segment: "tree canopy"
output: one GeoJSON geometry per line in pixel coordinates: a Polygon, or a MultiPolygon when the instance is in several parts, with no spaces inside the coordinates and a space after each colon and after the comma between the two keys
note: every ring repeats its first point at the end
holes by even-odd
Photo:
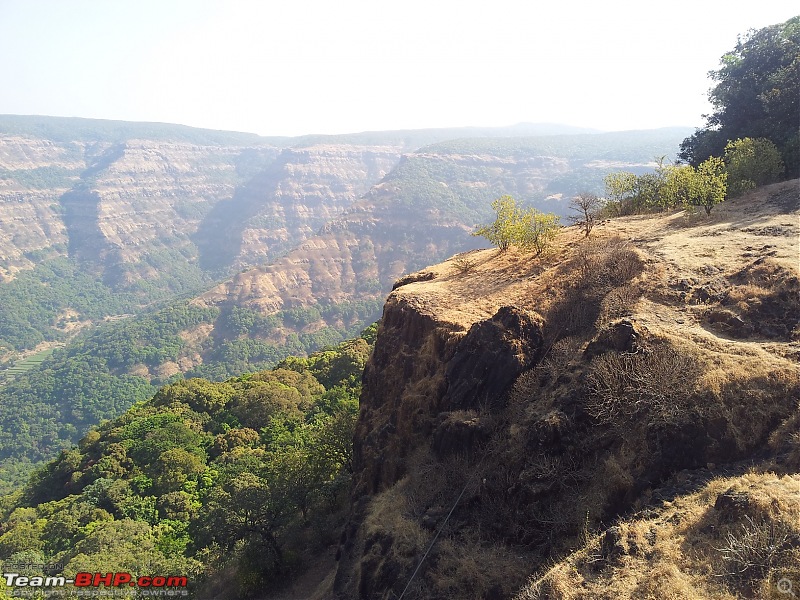
{"type": "Polygon", "coordinates": [[[492,207],[497,216],[493,223],[478,228],[473,235],[487,238],[493,244],[499,247],[501,251],[507,250],[511,244],[523,249],[535,251],[538,256],[552,241],[557,233],[559,225],[557,216],[553,214],[540,212],[533,208],[525,209],[518,206],[516,200],[507,194],[492,202],[492,207]]]}
{"type": "Polygon", "coordinates": [[[709,98],[714,108],[705,125],[681,144],[680,158],[696,166],[711,156],[722,156],[728,141],[740,138],[766,138],[778,146],[789,177],[800,175],[800,134],[798,130],[798,115],[800,111],[800,15],[781,23],[758,30],[751,30],[743,39],[739,39],[734,49],[721,56],[721,67],[708,74],[716,84],[709,92],[709,98]]]}
{"type": "MultiPolygon", "coordinates": [[[[352,444],[363,370],[375,337],[373,328],[360,337],[303,358],[293,356],[271,370],[249,374],[216,383],[200,379],[183,380],[161,388],[151,400],[139,402],[121,416],[95,427],[79,443],[39,470],[23,489],[0,499],[0,560],[42,564],[61,563],[68,578],[80,571],[93,572],[98,567],[138,574],[175,573],[190,576],[190,586],[220,580],[239,597],[248,597],[274,583],[304,559],[338,539],[352,474],[352,444]]],[[[25,575],[42,576],[40,567],[25,575]]]]}

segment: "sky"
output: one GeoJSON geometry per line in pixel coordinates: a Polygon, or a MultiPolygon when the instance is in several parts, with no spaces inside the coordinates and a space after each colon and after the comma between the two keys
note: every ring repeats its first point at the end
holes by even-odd
{"type": "Polygon", "coordinates": [[[785,20],[800,12],[793,1],[672,0],[668,2],[544,0],[405,0],[392,2],[349,0],[0,0],[0,114],[31,114],[177,123],[199,127],[278,135],[461,126],[501,126],[524,122],[560,123],[609,131],[675,126],[702,126],[702,114],[710,112],[708,71],[718,67],[720,57],[736,45],[737,35],[785,20]]]}

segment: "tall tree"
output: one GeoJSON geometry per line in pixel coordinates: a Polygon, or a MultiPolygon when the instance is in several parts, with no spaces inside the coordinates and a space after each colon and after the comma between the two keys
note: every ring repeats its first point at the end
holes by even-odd
{"type": "Polygon", "coordinates": [[[800,15],[783,23],[751,31],[737,43],[735,48],[722,56],[720,68],[708,74],[717,84],[709,91],[709,98],[714,108],[713,114],[706,115],[707,124],[681,144],[680,157],[696,167],[710,156],[721,156],[728,141],[745,137],[769,139],[779,148],[789,176],[800,175],[800,133],[798,129],[798,115],[800,111],[800,15]]]}

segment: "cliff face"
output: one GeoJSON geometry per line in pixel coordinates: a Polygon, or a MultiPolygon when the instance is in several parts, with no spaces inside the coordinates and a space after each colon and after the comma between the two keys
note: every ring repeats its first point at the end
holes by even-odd
{"type": "MultiPolygon", "coordinates": [[[[355,438],[354,509],[340,545],[335,591],[341,597],[380,598],[402,592],[436,531],[444,530],[409,590],[412,598],[512,597],[529,576],[574,549],[591,531],[633,510],[693,492],[712,480],[715,491],[747,464],[757,471],[800,472],[797,399],[800,394],[800,286],[797,267],[799,202],[796,181],[769,187],[716,208],[710,218],[683,214],[614,220],[597,228],[588,241],[573,229],[566,229],[549,255],[539,258],[494,250],[473,251],[400,280],[385,305],[375,349],[364,373],[360,415],[355,438]]],[[[549,597],[558,582],[549,580],[548,587],[523,597],[549,597]]],[[[709,568],[708,589],[719,585],[716,562],[709,568]]],[[[708,538],[711,555],[723,542],[708,538]]],[[[613,546],[617,537],[596,542],[613,546]]]]}
{"type": "Polygon", "coordinates": [[[66,229],[59,213],[58,197],[70,188],[72,175],[84,167],[80,146],[66,146],[43,140],[34,140],[16,136],[0,136],[0,281],[12,275],[17,269],[31,267],[31,261],[25,258],[25,253],[67,243],[66,229]],[[46,172],[58,174],[49,185],[37,181],[46,172]],[[24,172],[28,178],[14,176],[19,172],[24,172]]]}
{"type": "Polygon", "coordinates": [[[125,288],[143,280],[180,283],[183,271],[219,271],[266,262],[279,256],[341,212],[392,168],[400,157],[400,147],[335,144],[281,150],[275,147],[207,146],[185,143],[135,139],[117,143],[55,142],[22,136],[0,136],[0,267],[7,278],[20,268],[31,268],[39,255],[30,255],[31,251],[45,251],[47,255],[68,254],[92,266],[113,286],[125,288]]]}
{"type": "Polygon", "coordinates": [[[240,188],[229,201],[222,202],[209,214],[194,237],[201,251],[201,263],[212,267],[221,264],[232,264],[237,267],[268,263],[291,249],[301,241],[313,235],[326,223],[340,215],[374,184],[389,172],[400,157],[400,148],[391,146],[353,146],[328,144],[296,149],[284,149],[271,165],[240,188]]]}

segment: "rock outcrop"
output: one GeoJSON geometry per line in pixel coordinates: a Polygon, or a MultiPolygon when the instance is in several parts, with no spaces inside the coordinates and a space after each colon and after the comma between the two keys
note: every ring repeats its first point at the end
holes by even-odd
{"type": "MultiPolygon", "coordinates": [[[[800,370],[798,363],[797,215],[778,202],[790,182],[719,207],[710,219],[676,225],[679,215],[623,219],[599,226],[587,243],[578,231],[565,230],[554,250],[540,258],[495,250],[474,251],[401,279],[386,301],[375,350],[365,369],[355,444],[353,510],[341,541],[334,589],[340,598],[399,596],[437,533],[443,533],[415,576],[413,597],[512,597],[530,576],[584,542],[588,532],[643,507],[693,494],[705,485],[742,472],[742,467],[796,474],[800,469],[796,436],[800,370]],[[793,231],[774,234],[764,255],[754,257],[745,248],[753,246],[751,221],[763,227],[794,221],[793,231]],[[717,327],[722,309],[743,323],[734,337],[717,327]],[[679,294],[673,282],[686,280],[690,288],[725,289],[699,300],[693,293],[679,294]],[[754,320],[767,317],[774,334],[766,335],[754,320]],[[702,256],[713,248],[717,259],[713,269],[702,256]]],[[[634,526],[626,524],[599,535],[591,549],[602,563],[593,569],[651,557],[641,549],[656,543],[626,533],[634,526]]],[[[782,523],[800,510],[795,501],[788,509],[774,509],[769,519],[782,523]]],[[[718,512],[738,502],[739,495],[717,499],[718,512]]],[[[544,598],[558,583],[545,578],[547,594],[519,597],[544,598]]],[[[691,495],[687,504],[709,502],[691,495]]],[[[588,575],[579,585],[590,586],[588,575]]]]}

